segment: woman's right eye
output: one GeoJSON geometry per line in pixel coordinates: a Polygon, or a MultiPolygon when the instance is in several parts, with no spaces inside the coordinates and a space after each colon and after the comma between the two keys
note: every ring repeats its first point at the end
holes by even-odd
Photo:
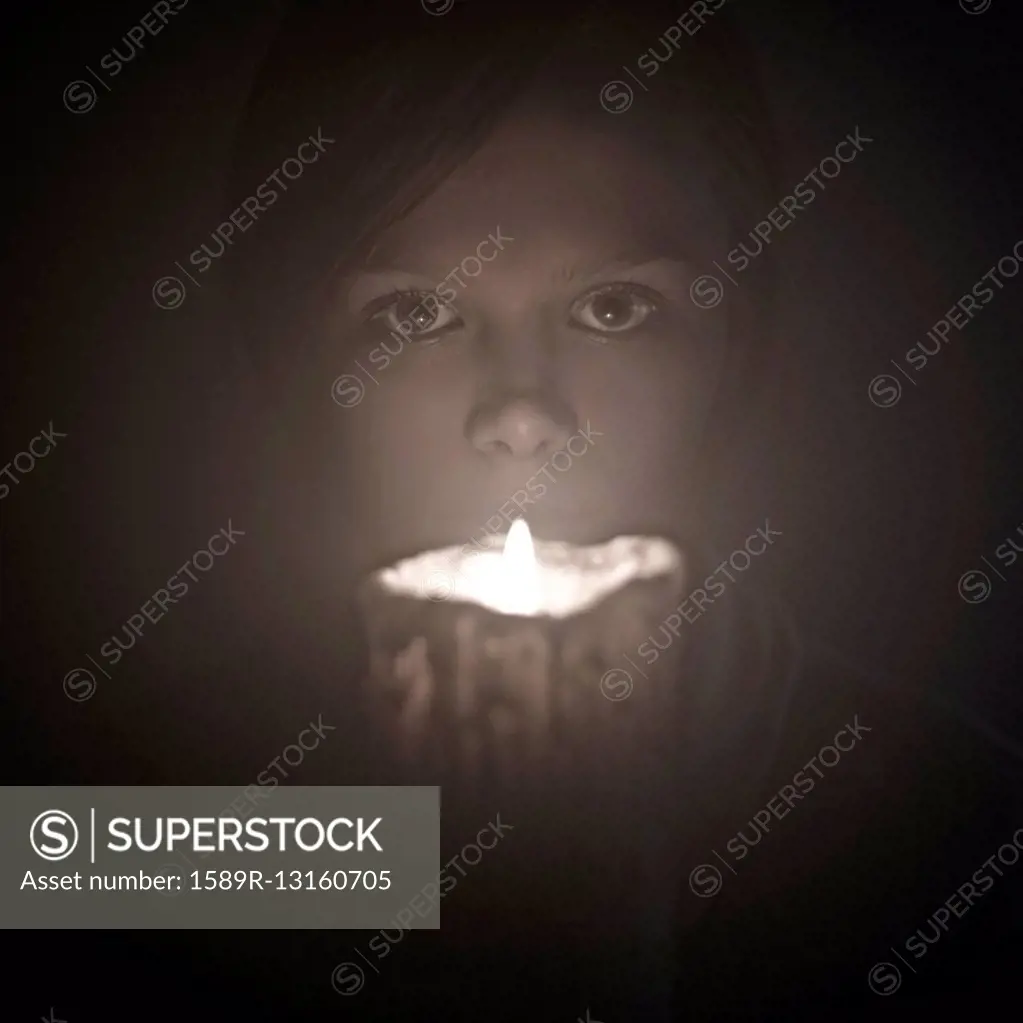
{"type": "Polygon", "coordinates": [[[406,290],[392,293],[375,301],[366,309],[364,315],[366,322],[379,322],[392,332],[419,340],[426,340],[463,325],[453,307],[441,301],[435,293],[406,290]]]}

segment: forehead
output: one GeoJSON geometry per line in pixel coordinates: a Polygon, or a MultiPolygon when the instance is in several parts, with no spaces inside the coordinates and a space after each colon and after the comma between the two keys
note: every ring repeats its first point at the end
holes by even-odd
{"type": "Polygon", "coordinates": [[[505,234],[515,236],[520,259],[567,250],[597,253],[643,248],[694,260],[724,239],[724,216],[713,201],[709,172],[693,146],[679,145],[676,160],[659,158],[608,114],[605,122],[582,123],[528,111],[504,121],[474,154],[403,220],[393,225],[377,240],[370,261],[397,266],[412,258],[431,264],[459,261],[500,225],[505,234]]]}

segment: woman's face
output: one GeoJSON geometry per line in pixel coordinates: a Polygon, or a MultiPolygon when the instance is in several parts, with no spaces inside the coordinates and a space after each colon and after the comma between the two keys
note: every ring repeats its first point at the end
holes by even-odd
{"type": "Polygon", "coordinates": [[[664,169],[627,138],[617,117],[592,127],[522,114],[506,121],[479,151],[410,215],[381,236],[366,261],[344,281],[342,311],[331,335],[348,341],[332,364],[349,376],[335,386],[336,426],[345,468],[336,485],[359,557],[374,564],[434,546],[461,544],[506,530],[513,519],[524,515],[536,537],[589,544],[625,532],[677,533],[693,496],[687,484],[724,353],[724,313],[699,309],[688,295],[691,281],[702,271],[694,264],[724,250],[725,235],[715,223],[707,188],[693,168],[664,169]]]}

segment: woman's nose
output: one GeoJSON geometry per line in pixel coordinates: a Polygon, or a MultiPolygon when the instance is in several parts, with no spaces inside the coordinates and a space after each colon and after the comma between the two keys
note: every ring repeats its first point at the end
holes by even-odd
{"type": "Polygon", "coordinates": [[[564,402],[552,397],[534,393],[510,396],[481,404],[470,416],[466,431],[468,439],[478,451],[490,458],[530,459],[563,449],[578,427],[577,419],[572,409],[564,402]]]}

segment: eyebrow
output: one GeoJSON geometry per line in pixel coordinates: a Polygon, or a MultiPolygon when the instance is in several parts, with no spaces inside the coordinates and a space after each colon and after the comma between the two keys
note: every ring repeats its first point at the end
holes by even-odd
{"type": "Polygon", "coordinates": [[[655,264],[671,263],[686,266],[697,266],[695,254],[688,251],[680,251],[674,248],[655,251],[648,248],[641,249],[637,248],[619,252],[609,257],[576,259],[564,261],[552,270],[552,276],[559,281],[570,281],[612,270],[624,270],[635,269],[655,264]]]}
{"type": "MultiPolygon", "coordinates": [[[[558,284],[580,281],[600,275],[623,274],[646,268],[662,268],[672,273],[694,274],[699,265],[691,252],[680,252],[676,246],[666,247],[660,251],[644,246],[621,250],[610,256],[590,257],[573,256],[555,263],[546,276],[548,281],[558,284]]],[[[366,304],[362,288],[372,288],[379,279],[393,276],[409,279],[408,287],[414,290],[434,291],[445,278],[441,276],[434,280],[427,274],[393,264],[364,265],[355,269],[345,280],[343,290],[346,306],[350,313],[355,313],[366,304]],[[422,281],[422,287],[411,282],[422,281]]]]}
{"type": "MultiPolygon", "coordinates": [[[[551,269],[551,277],[560,280],[572,280],[610,269],[632,269],[652,264],[669,262],[694,266],[698,265],[698,256],[691,249],[674,246],[665,246],[657,249],[646,247],[619,251],[609,256],[573,258],[562,260],[551,269]]],[[[368,259],[356,267],[346,276],[350,280],[365,276],[392,275],[428,278],[430,274],[408,266],[402,266],[392,260],[379,260],[368,259]]],[[[444,276],[437,279],[442,282],[444,276]]]]}

